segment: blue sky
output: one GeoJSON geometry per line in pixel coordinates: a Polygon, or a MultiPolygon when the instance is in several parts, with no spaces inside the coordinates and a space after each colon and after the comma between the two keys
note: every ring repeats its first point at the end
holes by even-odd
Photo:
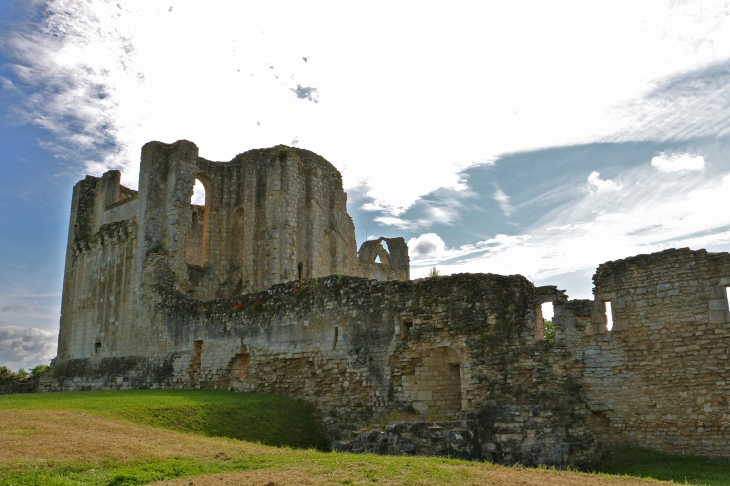
{"type": "Polygon", "coordinates": [[[730,8],[726,1],[560,2],[520,1],[498,2],[260,2],[157,0],[120,2],[93,0],[0,0],[0,276],[0,362],[16,369],[46,362],[55,355],[66,237],[72,186],[85,175],[120,168],[124,184],[136,188],[140,146],[149,141],[194,140],[204,158],[225,161],[244,151],[284,143],[318,152],[342,171],[359,243],[367,237],[404,236],[410,243],[414,278],[436,266],[442,273],[485,272],[526,275],[539,285],[556,284],[574,298],[591,298],[591,276],[601,262],[673,247],[730,250],[730,8]]]}

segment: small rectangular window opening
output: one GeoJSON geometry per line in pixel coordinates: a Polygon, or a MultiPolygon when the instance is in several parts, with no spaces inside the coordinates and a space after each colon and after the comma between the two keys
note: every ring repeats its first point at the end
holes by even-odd
{"type": "Polygon", "coordinates": [[[536,336],[540,339],[546,339],[550,341],[554,340],[555,334],[554,327],[552,322],[554,314],[554,310],[552,302],[548,302],[540,304],[537,326],[537,332],[536,336]]]}
{"type": "Polygon", "coordinates": [[[94,349],[95,354],[98,354],[100,352],[101,348],[101,343],[96,341],[94,349]]]}
{"type": "Polygon", "coordinates": [[[541,306],[543,319],[546,321],[552,321],[554,314],[554,310],[552,302],[548,302],[546,303],[542,303],[541,306]]]}
{"type": "Polygon", "coordinates": [[[604,321],[606,325],[606,329],[611,332],[613,325],[612,310],[610,301],[603,301],[604,313],[604,321]]]}
{"type": "Polygon", "coordinates": [[[333,350],[335,350],[337,345],[338,337],[338,327],[335,327],[334,330],[334,335],[333,350]]]}

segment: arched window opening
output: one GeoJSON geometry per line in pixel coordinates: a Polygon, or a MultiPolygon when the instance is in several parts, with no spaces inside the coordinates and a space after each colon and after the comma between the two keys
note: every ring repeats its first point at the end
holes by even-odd
{"type": "Polygon", "coordinates": [[[378,254],[378,258],[380,264],[386,265],[390,265],[389,257],[390,255],[389,251],[389,247],[387,241],[383,240],[379,249],[378,254]]]}
{"type": "Polygon", "coordinates": [[[205,185],[198,179],[196,179],[193,187],[193,191],[190,203],[197,206],[205,206],[206,202],[206,192],[205,185]]]}
{"type": "Polygon", "coordinates": [[[200,175],[195,181],[191,194],[189,224],[186,241],[185,249],[186,263],[193,265],[203,266],[205,264],[208,230],[208,220],[210,212],[210,190],[211,186],[208,180],[200,175]]]}

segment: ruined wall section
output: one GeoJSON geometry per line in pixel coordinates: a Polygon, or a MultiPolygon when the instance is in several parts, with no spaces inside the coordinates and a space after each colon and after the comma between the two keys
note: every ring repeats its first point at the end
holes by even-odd
{"type": "MultiPolygon", "coordinates": [[[[78,361],[63,369],[67,376],[77,373],[63,384],[67,388],[193,387],[277,393],[308,400],[324,414],[334,440],[352,439],[361,423],[391,409],[412,410],[445,417],[480,409],[478,459],[561,465],[585,462],[594,450],[593,435],[589,432],[578,377],[580,362],[572,349],[535,338],[537,294],[525,277],[469,274],[407,282],[380,282],[358,278],[334,276],[272,286],[268,291],[224,300],[196,301],[176,290],[175,276],[162,257],[155,257],[155,279],[149,283],[157,294],[151,340],[137,342],[138,352],[97,363],[78,361]]],[[[562,335],[578,332],[563,328],[562,335]]]]}
{"type": "Polygon", "coordinates": [[[600,265],[594,278],[595,294],[590,323],[584,328],[585,368],[584,378],[593,429],[606,446],[630,443],[670,452],[726,457],[730,449],[729,396],[730,318],[727,311],[726,286],[730,285],[730,255],[726,253],[708,253],[704,250],[672,249],[649,255],[642,255],[600,265]],[[613,329],[607,332],[604,317],[604,302],[611,302],[613,329]]]}
{"type": "Polygon", "coordinates": [[[382,281],[401,280],[410,280],[410,259],[408,253],[408,247],[403,237],[393,238],[381,237],[377,239],[365,241],[361,246],[358,252],[357,267],[353,275],[382,281]]]}

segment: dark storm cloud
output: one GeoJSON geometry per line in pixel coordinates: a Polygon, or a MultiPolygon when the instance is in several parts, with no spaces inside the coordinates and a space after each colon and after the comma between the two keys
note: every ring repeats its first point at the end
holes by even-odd
{"type": "Polygon", "coordinates": [[[313,87],[305,87],[301,85],[297,85],[296,89],[292,88],[291,91],[293,91],[299,99],[306,99],[315,103],[318,103],[318,98],[317,89],[313,87]]]}
{"type": "Polygon", "coordinates": [[[423,256],[428,255],[434,253],[437,249],[436,244],[430,241],[421,241],[414,246],[414,247],[410,249],[410,254],[417,256],[423,256]]]}

